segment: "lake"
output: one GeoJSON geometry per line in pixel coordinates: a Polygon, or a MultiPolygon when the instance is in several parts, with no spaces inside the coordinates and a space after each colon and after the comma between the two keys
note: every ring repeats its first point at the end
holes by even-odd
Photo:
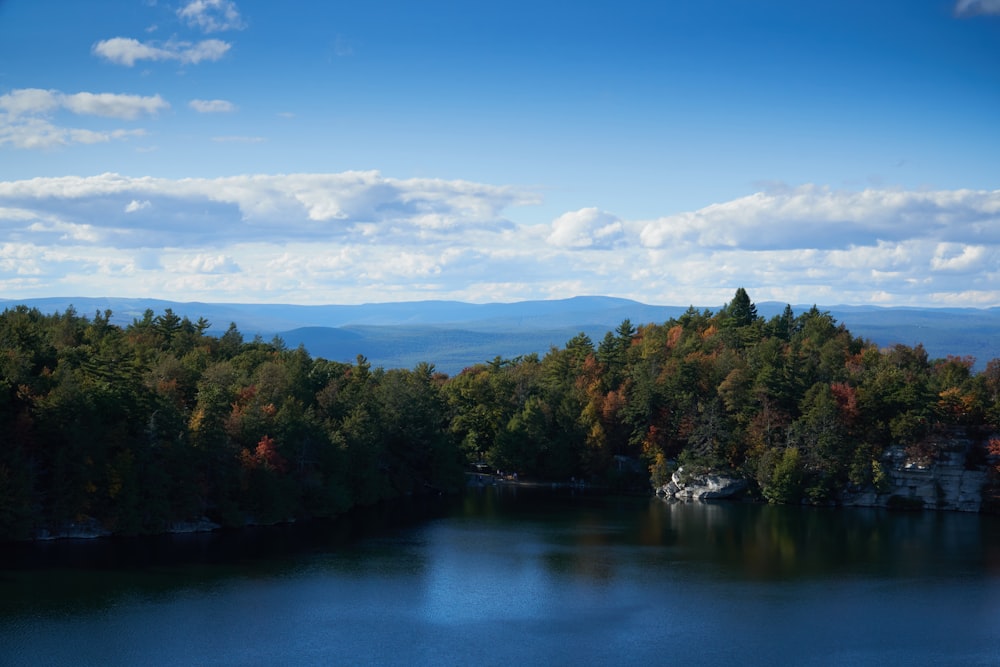
{"type": "Polygon", "coordinates": [[[0,546],[0,665],[497,665],[686,664],[813,665],[1000,665],[1000,517],[950,513],[894,513],[880,510],[785,507],[735,503],[673,504],[654,498],[627,498],[551,489],[488,487],[470,490],[463,498],[405,502],[331,522],[157,538],[86,540],[0,546]]]}

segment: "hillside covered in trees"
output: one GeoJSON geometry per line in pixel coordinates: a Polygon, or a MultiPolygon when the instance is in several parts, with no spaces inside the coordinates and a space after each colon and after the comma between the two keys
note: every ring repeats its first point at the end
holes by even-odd
{"type": "Polygon", "coordinates": [[[889,446],[904,446],[916,454],[935,430],[962,428],[977,442],[981,466],[1000,448],[989,436],[1000,421],[1000,359],[974,374],[972,358],[929,359],[922,346],[878,349],[815,308],[797,315],[790,308],[770,319],[761,318],[743,288],[718,312],[691,310],[665,323],[635,327],[627,320],[596,343],[583,333],[545,354],[493,359],[448,378],[426,362],[407,370],[374,368],[361,356],[353,365],[311,357],[304,348],[287,349],[280,339],[245,341],[234,324],[223,336],[207,336],[208,321],[149,311],[126,327],[111,324],[109,311],[85,318],[71,309],[51,316],[23,306],[6,309],[0,322],[0,539],[26,538],[86,522],[117,534],[155,533],[205,517],[226,526],[336,515],[352,507],[428,491],[452,492],[464,484],[463,468],[477,461],[530,478],[552,480],[585,479],[619,489],[663,484],[679,463],[689,469],[728,470],[751,481],[753,492],[772,502],[836,503],[844,490],[880,484],[880,459],[889,446]]]}

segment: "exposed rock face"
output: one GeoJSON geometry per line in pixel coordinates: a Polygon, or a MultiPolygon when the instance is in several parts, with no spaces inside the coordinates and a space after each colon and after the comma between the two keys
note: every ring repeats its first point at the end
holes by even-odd
{"type": "Polygon", "coordinates": [[[657,489],[657,494],[682,500],[698,500],[721,499],[739,497],[748,487],[748,482],[744,479],[713,473],[693,475],[686,474],[683,467],[679,467],[673,474],[670,482],[657,489]]]}
{"type": "Polygon", "coordinates": [[[879,492],[873,489],[844,494],[843,505],[915,509],[920,508],[977,512],[981,510],[988,472],[981,466],[968,466],[970,449],[976,445],[962,434],[954,432],[944,432],[931,437],[922,444],[925,452],[923,456],[915,457],[900,446],[888,450],[883,458],[887,482],[879,492]]]}
{"type": "MultiPolygon", "coordinates": [[[[996,494],[996,487],[991,493],[989,469],[1000,464],[1000,459],[983,455],[982,444],[965,433],[963,428],[939,430],[909,450],[901,446],[893,447],[886,451],[881,461],[885,477],[878,489],[868,488],[845,490],[836,503],[844,506],[892,508],[897,509],[931,509],[975,512],[984,511],[984,495],[996,494]]],[[[713,472],[698,474],[686,473],[682,467],[673,474],[670,482],[656,489],[657,495],[680,500],[706,500],[740,497],[748,488],[747,480],[713,472]]],[[[987,502],[986,511],[998,511],[987,502]]],[[[1000,494],[993,501],[999,507],[1000,494]]]]}

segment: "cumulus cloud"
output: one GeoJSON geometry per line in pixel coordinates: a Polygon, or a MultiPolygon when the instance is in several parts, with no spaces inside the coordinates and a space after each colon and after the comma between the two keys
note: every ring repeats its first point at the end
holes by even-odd
{"type": "Polygon", "coordinates": [[[931,268],[940,271],[971,272],[987,269],[991,266],[996,266],[997,253],[989,251],[985,246],[977,245],[942,243],[936,247],[931,263],[931,268]]]}
{"type": "Polygon", "coordinates": [[[644,224],[640,234],[641,242],[648,247],[663,247],[673,245],[693,245],[712,248],[776,249],[805,247],[842,248],[852,244],[871,244],[880,240],[896,240],[916,236],[933,236],[947,239],[956,234],[998,241],[1000,237],[994,222],[1000,219],[1000,192],[960,191],[902,191],[888,190],[840,191],[811,185],[790,190],[768,193],[758,193],[732,201],[712,205],[696,211],[667,216],[644,224]]]}
{"type": "Polygon", "coordinates": [[[228,101],[219,99],[211,100],[206,100],[194,99],[189,102],[189,107],[200,113],[230,113],[236,111],[236,106],[232,103],[228,101]]]}
{"type": "Polygon", "coordinates": [[[980,15],[1000,15],[1000,0],[957,0],[955,7],[955,11],[956,15],[966,17],[980,15]]]}
{"type": "Polygon", "coordinates": [[[547,224],[519,224],[504,217],[509,208],[541,203],[532,190],[462,181],[386,178],[376,171],[331,174],[248,175],[209,179],[132,178],[113,174],[0,182],[0,287],[23,293],[36,281],[54,292],[117,294],[155,293],[179,299],[310,302],[348,302],[432,298],[499,300],[558,297],[582,293],[611,294],[656,303],[708,306],[726,304],[736,286],[745,286],[755,300],[800,303],[877,303],[899,305],[1000,305],[1000,223],[1000,191],[847,191],[810,187],[763,193],[649,221],[624,220],[598,208],[573,209],[547,224]]]}
{"type": "Polygon", "coordinates": [[[245,24],[234,2],[230,0],[191,0],[177,11],[177,15],[191,26],[198,28],[205,32],[216,32],[232,30],[241,30],[245,28],[245,24]]]}
{"type": "Polygon", "coordinates": [[[132,38],[115,37],[95,43],[92,49],[93,54],[115,64],[131,67],[140,60],[161,61],[177,61],[183,64],[197,64],[204,61],[218,61],[232,48],[229,43],[216,39],[211,39],[194,42],[172,40],[159,44],[155,42],[145,43],[132,38]]]}
{"type": "Polygon", "coordinates": [[[553,220],[552,229],[547,241],[556,246],[566,248],[609,248],[622,239],[624,230],[622,223],[616,216],[596,208],[586,208],[566,213],[553,220]]]}

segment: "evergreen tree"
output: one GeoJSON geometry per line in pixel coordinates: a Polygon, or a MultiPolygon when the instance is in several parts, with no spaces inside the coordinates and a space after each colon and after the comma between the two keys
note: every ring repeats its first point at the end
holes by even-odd
{"type": "Polygon", "coordinates": [[[758,319],[757,310],[755,304],[751,302],[749,295],[743,287],[739,287],[736,291],[734,297],[725,310],[725,312],[734,326],[739,327],[743,327],[748,326],[758,319]]]}

